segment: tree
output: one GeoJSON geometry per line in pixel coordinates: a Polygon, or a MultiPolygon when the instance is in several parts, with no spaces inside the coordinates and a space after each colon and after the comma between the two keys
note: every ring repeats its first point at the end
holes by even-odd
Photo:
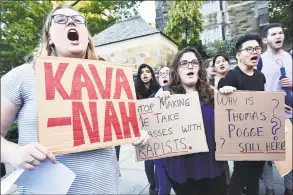
{"type": "Polygon", "coordinates": [[[218,54],[224,54],[228,56],[235,56],[236,54],[235,45],[237,40],[237,36],[233,36],[232,38],[224,40],[217,40],[212,43],[206,45],[205,48],[206,53],[209,58],[213,57],[218,54]]]}
{"type": "Polygon", "coordinates": [[[187,45],[194,46],[194,44],[198,44],[200,39],[200,32],[202,32],[203,28],[201,18],[201,13],[199,12],[199,8],[203,5],[204,1],[176,1],[173,7],[170,9],[169,14],[167,27],[165,31],[166,34],[176,42],[178,43],[179,47],[180,48],[185,47],[187,45]]]}
{"type": "Polygon", "coordinates": [[[269,0],[268,7],[269,5],[269,19],[271,23],[274,22],[281,23],[284,29],[284,32],[287,42],[292,42],[292,7],[292,0],[269,0]]]}
{"type": "Polygon", "coordinates": [[[77,0],[72,3],[66,3],[69,4],[74,5],[74,7],[86,17],[87,21],[87,25],[92,36],[102,31],[112,25],[119,20],[131,17],[131,16],[139,14],[138,13],[138,6],[141,1],[99,1],[81,1],[77,0]]]}
{"type": "Polygon", "coordinates": [[[34,50],[38,42],[40,35],[41,30],[46,16],[52,8],[52,4],[48,1],[0,1],[1,15],[1,21],[0,44],[1,48],[0,55],[1,59],[0,63],[1,73],[2,74],[14,67],[23,63],[24,63],[24,57],[34,50]]]}
{"type": "Polygon", "coordinates": [[[87,23],[90,33],[94,35],[109,27],[118,20],[129,17],[137,13],[137,7],[138,3],[134,1],[78,1],[80,0],[72,1],[49,1],[45,0],[33,1],[29,1],[25,0],[21,1],[0,1],[1,21],[0,45],[1,47],[0,55],[1,59],[0,64],[0,76],[12,68],[22,64],[25,62],[25,56],[29,55],[37,46],[41,31],[47,15],[55,5],[74,5],[75,8],[85,15],[87,19],[87,23]]]}

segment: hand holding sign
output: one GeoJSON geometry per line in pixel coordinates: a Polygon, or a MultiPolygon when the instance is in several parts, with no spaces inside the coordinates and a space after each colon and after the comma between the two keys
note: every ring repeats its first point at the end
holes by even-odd
{"type": "Polygon", "coordinates": [[[146,145],[149,138],[149,136],[147,132],[148,131],[142,130],[141,129],[141,134],[140,138],[137,139],[133,144],[133,146],[140,147],[144,147],[146,145]]]}

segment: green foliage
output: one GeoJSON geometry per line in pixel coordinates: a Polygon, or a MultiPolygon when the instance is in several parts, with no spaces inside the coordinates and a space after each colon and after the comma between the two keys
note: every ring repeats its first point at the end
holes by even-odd
{"type": "Polygon", "coordinates": [[[235,36],[230,39],[224,40],[217,40],[212,43],[206,45],[205,48],[206,53],[209,58],[213,57],[219,53],[224,54],[228,56],[235,56],[236,53],[235,46],[237,40],[237,36],[235,36]]]}
{"type": "Polygon", "coordinates": [[[18,128],[17,124],[13,124],[9,130],[8,131],[6,137],[5,135],[5,139],[6,139],[12,142],[17,143],[18,143],[18,128]]]}
{"type": "Polygon", "coordinates": [[[199,11],[199,8],[203,5],[204,1],[176,1],[174,6],[171,8],[169,12],[168,23],[165,33],[172,39],[179,44],[179,48],[185,47],[187,45],[194,46],[194,44],[198,44],[199,42],[200,36],[200,32],[202,32],[203,28],[201,20],[201,15],[199,11]]]}
{"type": "Polygon", "coordinates": [[[99,33],[100,32],[112,25],[119,20],[127,18],[132,16],[139,13],[137,7],[138,9],[139,2],[135,1],[79,1],[74,7],[84,15],[87,19],[87,24],[90,32],[92,36],[99,33]]]}
{"type": "Polygon", "coordinates": [[[284,33],[287,41],[290,42],[292,42],[292,9],[292,0],[269,0],[269,4],[268,2],[269,8],[269,19],[271,23],[274,22],[281,23],[284,29],[284,33]]]}
{"type": "Polygon", "coordinates": [[[137,13],[137,7],[139,2],[135,1],[106,1],[102,0],[96,1],[64,1],[66,0],[58,1],[50,1],[46,0],[32,1],[25,0],[21,1],[9,1],[11,0],[4,1],[0,1],[1,10],[1,20],[0,45],[1,49],[0,54],[1,59],[0,64],[0,75],[1,75],[8,71],[13,67],[23,64],[25,56],[29,55],[37,46],[40,36],[41,31],[47,15],[55,5],[72,5],[86,16],[89,30],[92,35],[94,35],[109,27],[118,20],[129,17],[137,13]]]}
{"type": "Polygon", "coordinates": [[[34,50],[38,42],[40,36],[40,32],[42,28],[46,16],[52,8],[52,4],[48,1],[0,1],[1,15],[1,21],[0,44],[1,48],[0,55],[1,59],[0,64],[0,68],[1,74],[20,64],[24,63],[24,57],[34,50]]]}

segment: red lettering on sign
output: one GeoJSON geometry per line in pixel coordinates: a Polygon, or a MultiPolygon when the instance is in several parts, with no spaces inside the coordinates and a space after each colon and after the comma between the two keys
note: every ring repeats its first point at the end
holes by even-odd
{"type": "Polygon", "coordinates": [[[46,96],[46,100],[54,100],[55,98],[55,89],[56,89],[64,100],[66,100],[70,99],[69,95],[68,95],[60,81],[68,65],[68,63],[60,63],[58,67],[55,75],[53,75],[53,72],[52,63],[46,62],[44,64],[45,78],[46,96]]]}
{"type": "Polygon", "coordinates": [[[71,117],[58,117],[56,118],[48,118],[47,125],[48,128],[53,127],[60,126],[64,126],[71,125],[71,117]]]}
{"type": "Polygon", "coordinates": [[[111,88],[112,76],[113,68],[106,68],[106,75],[105,88],[102,83],[102,82],[98,73],[95,65],[91,64],[89,64],[89,68],[95,81],[97,87],[101,95],[102,99],[110,99],[111,92],[111,88]]]}
{"type": "Polygon", "coordinates": [[[122,68],[117,68],[116,75],[116,79],[115,92],[113,100],[114,99],[120,99],[121,93],[123,88],[128,98],[132,100],[133,98],[132,92],[128,81],[126,76],[122,68]],[[121,80],[122,78],[122,82],[121,80]]]}
{"type": "Polygon", "coordinates": [[[129,116],[128,116],[126,111],[125,102],[119,102],[120,114],[121,114],[123,129],[124,134],[124,138],[129,138],[131,137],[130,128],[129,122],[130,123],[134,132],[135,137],[139,137],[140,136],[139,132],[139,128],[137,120],[136,110],[136,106],[134,102],[128,102],[128,106],[129,108],[128,110],[129,116]]]}
{"type": "Polygon", "coordinates": [[[123,138],[120,125],[119,122],[115,109],[112,102],[111,101],[107,101],[105,107],[105,114],[104,137],[104,142],[111,141],[112,141],[112,129],[111,127],[113,126],[117,139],[123,139],[123,138]]]}
{"type": "Polygon", "coordinates": [[[73,124],[73,132],[74,146],[78,146],[84,144],[85,144],[84,138],[82,125],[80,116],[82,117],[91,143],[100,142],[99,129],[98,125],[97,110],[97,106],[96,102],[89,102],[90,113],[92,122],[92,127],[90,124],[89,120],[87,116],[82,102],[72,102],[73,124]]]}
{"type": "Polygon", "coordinates": [[[82,89],[84,86],[87,90],[88,95],[89,99],[98,99],[94,86],[90,78],[85,70],[81,64],[79,64],[76,68],[73,75],[72,86],[71,93],[71,97],[69,97],[73,100],[81,100],[82,98],[82,89]],[[84,78],[84,81],[81,81],[82,77],[84,78]]]}

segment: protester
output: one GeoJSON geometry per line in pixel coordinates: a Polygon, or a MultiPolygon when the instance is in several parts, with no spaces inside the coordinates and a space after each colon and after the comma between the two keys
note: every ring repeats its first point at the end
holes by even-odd
{"type": "Polygon", "coordinates": [[[206,72],[207,72],[207,78],[210,84],[214,86],[214,77],[216,74],[215,69],[213,65],[213,60],[214,59],[210,58],[206,60],[205,60],[204,64],[206,72]]]}
{"type": "MultiPolygon", "coordinates": [[[[236,57],[238,62],[238,66],[228,72],[224,78],[219,81],[218,88],[221,93],[227,94],[231,93],[237,89],[238,90],[264,91],[264,85],[266,82],[265,76],[260,72],[253,67],[257,66],[260,57],[262,48],[261,47],[261,39],[258,35],[249,34],[242,36],[237,40],[236,47],[236,57]]],[[[234,161],[234,170],[232,175],[228,192],[228,195],[241,195],[246,186],[246,195],[259,195],[259,179],[263,171],[264,161],[234,161]]]]}
{"type": "MultiPolygon", "coordinates": [[[[158,183],[159,188],[158,193],[160,195],[170,195],[171,191],[171,185],[165,172],[162,168],[162,159],[155,159],[154,162],[156,169],[158,181],[159,185],[158,183]]],[[[159,83],[163,91],[167,90],[167,86],[169,85],[170,79],[169,75],[170,69],[167,67],[163,67],[159,72],[159,83]]],[[[156,93],[155,93],[151,95],[150,98],[155,97],[156,93]]]]}
{"type": "MultiPolygon", "coordinates": [[[[292,98],[292,56],[288,53],[282,49],[285,37],[281,24],[277,23],[272,23],[264,28],[263,35],[263,43],[267,45],[267,49],[261,56],[261,63],[259,63],[258,68],[266,77],[265,91],[284,91],[284,87],[290,88],[289,93],[291,93],[286,96],[291,95],[291,100],[292,98]],[[280,69],[281,67],[285,68],[286,76],[280,80],[281,76],[280,69]]],[[[267,162],[264,167],[264,172],[262,177],[266,188],[266,195],[275,195],[274,188],[273,171],[272,162],[267,162]]],[[[284,178],[285,191],[285,195],[292,195],[292,170],[284,178]]],[[[286,117],[292,121],[292,108],[290,105],[286,105],[286,117]]]]}
{"type": "MultiPolygon", "coordinates": [[[[42,38],[38,50],[35,54],[33,61],[13,69],[1,78],[1,162],[9,164],[16,168],[22,168],[28,170],[33,170],[43,161],[47,159],[53,163],[60,162],[73,171],[77,175],[69,190],[68,194],[118,194],[118,165],[115,153],[114,147],[107,148],[55,156],[44,146],[38,143],[37,131],[36,90],[35,59],[40,56],[52,56],[78,58],[97,60],[92,40],[85,23],[85,19],[81,14],[71,7],[58,6],[51,11],[48,16],[42,32],[42,38]],[[19,141],[17,145],[4,139],[4,137],[11,125],[16,119],[19,132],[19,141]]],[[[142,145],[146,144],[147,136],[146,132],[141,136],[134,145],[142,145]]],[[[18,186],[18,194],[31,194],[31,192],[21,186],[18,186]]]]}
{"type": "MultiPolygon", "coordinates": [[[[160,88],[160,86],[157,82],[153,68],[146,64],[141,64],[139,68],[138,68],[136,85],[135,86],[137,97],[137,99],[144,99],[149,98],[152,94],[157,92],[160,88]]],[[[150,185],[149,190],[149,195],[153,195],[157,194],[158,188],[157,175],[155,171],[155,166],[153,160],[146,160],[145,163],[145,171],[148,181],[150,185]]]]}
{"type": "Polygon", "coordinates": [[[229,58],[225,55],[221,54],[217,54],[213,59],[213,66],[215,70],[214,82],[214,86],[217,88],[218,83],[220,79],[221,79],[226,75],[229,70],[229,58]]]}
{"type": "Polygon", "coordinates": [[[201,109],[205,131],[207,144],[208,144],[209,152],[205,152],[166,158],[162,163],[172,187],[177,195],[184,195],[188,194],[197,195],[226,195],[226,184],[224,168],[224,161],[215,161],[215,127],[214,120],[215,122],[214,109],[214,91],[211,85],[208,83],[205,68],[201,57],[197,50],[191,47],[187,47],[177,53],[172,64],[171,71],[171,81],[169,86],[170,92],[162,91],[155,95],[160,98],[165,98],[172,94],[183,94],[197,91],[198,92],[201,104],[201,109]]]}

